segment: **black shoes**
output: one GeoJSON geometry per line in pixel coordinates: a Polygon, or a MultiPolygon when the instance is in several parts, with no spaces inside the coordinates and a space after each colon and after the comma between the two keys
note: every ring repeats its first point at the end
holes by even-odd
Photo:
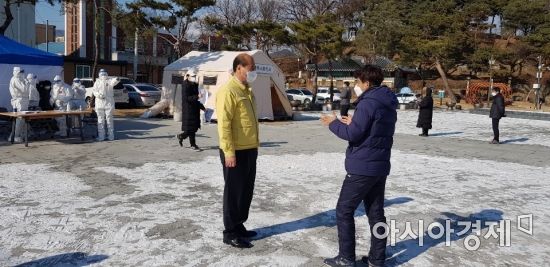
{"type": "Polygon", "coordinates": [[[367,256],[363,256],[361,259],[361,262],[365,264],[370,267],[381,267],[384,265],[377,265],[373,264],[369,261],[367,256]]]}
{"type": "Polygon", "coordinates": [[[354,267],[357,265],[356,264],[355,260],[349,260],[339,255],[333,258],[328,258],[324,260],[324,263],[329,266],[336,267],[354,267]]]}
{"type": "Polygon", "coordinates": [[[252,248],[253,246],[254,245],[247,240],[246,240],[242,237],[224,237],[223,239],[223,243],[230,245],[237,248],[252,248]]]}
{"type": "Polygon", "coordinates": [[[258,235],[259,234],[255,231],[248,231],[246,230],[243,232],[238,233],[241,234],[239,235],[245,238],[252,238],[258,235]]]}
{"type": "Polygon", "coordinates": [[[203,150],[201,148],[195,145],[196,146],[191,146],[190,149],[196,152],[200,152],[203,150]]]}
{"type": "Polygon", "coordinates": [[[422,133],[423,134],[419,134],[419,136],[423,137],[427,137],[430,135],[426,134],[422,133]]]}
{"type": "Polygon", "coordinates": [[[499,141],[495,140],[493,140],[489,143],[492,144],[500,144],[499,141]]]}

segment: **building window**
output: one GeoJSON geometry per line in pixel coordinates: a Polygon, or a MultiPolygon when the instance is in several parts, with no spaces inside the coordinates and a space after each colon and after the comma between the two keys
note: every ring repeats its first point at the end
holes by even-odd
{"type": "Polygon", "coordinates": [[[90,70],[91,69],[90,66],[84,65],[77,65],[76,68],[76,77],[79,78],[87,78],[91,77],[90,70]]]}

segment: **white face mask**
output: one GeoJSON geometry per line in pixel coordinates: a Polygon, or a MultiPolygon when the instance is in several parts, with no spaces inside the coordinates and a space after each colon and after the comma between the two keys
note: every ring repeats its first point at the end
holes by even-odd
{"type": "Polygon", "coordinates": [[[247,79],[247,83],[251,84],[252,83],[257,79],[257,72],[255,71],[249,71],[247,74],[246,81],[247,79]]]}
{"type": "Polygon", "coordinates": [[[363,92],[363,91],[357,84],[356,86],[355,84],[354,91],[358,98],[363,92]]]}
{"type": "Polygon", "coordinates": [[[195,82],[196,81],[196,77],[190,77],[188,80],[191,82],[195,82]]]}
{"type": "Polygon", "coordinates": [[[498,94],[495,92],[490,93],[493,95],[491,96],[496,96],[498,94]]]}

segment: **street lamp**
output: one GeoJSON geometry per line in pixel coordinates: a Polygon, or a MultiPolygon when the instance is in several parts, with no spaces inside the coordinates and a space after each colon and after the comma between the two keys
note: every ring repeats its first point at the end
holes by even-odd
{"type": "Polygon", "coordinates": [[[488,62],[489,63],[490,79],[490,86],[487,99],[489,105],[490,97],[491,93],[493,89],[493,76],[492,69],[493,71],[493,66],[496,62],[496,61],[491,55],[491,57],[488,62]]]}

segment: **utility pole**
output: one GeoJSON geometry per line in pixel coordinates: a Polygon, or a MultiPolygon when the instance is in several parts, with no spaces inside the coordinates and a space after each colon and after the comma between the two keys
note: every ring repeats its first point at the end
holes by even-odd
{"type": "Polygon", "coordinates": [[[540,91],[541,87],[542,71],[543,64],[542,63],[542,56],[538,56],[538,61],[537,76],[537,84],[535,84],[534,89],[536,89],[536,101],[535,105],[536,109],[541,109],[540,102],[540,96],[541,98],[540,91]]]}
{"type": "Polygon", "coordinates": [[[20,24],[20,20],[21,16],[20,11],[20,4],[22,3],[18,2],[17,5],[17,29],[18,35],[17,33],[18,38],[18,42],[21,43],[21,39],[20,24]]]}
{"type": "Polygon", "coordinates": [[[50,21],[46,20],[46,51],[49,52],[49,38],[48,34],[49,30],[49,22],[50,21]]]}
{"type": "Polygon", "coordinates": [[[493,66],[496,62],[496,61],[491,55],[491,57],[488,63],[489,63],[490,79],[490,87],[488,93],[487,99],[488,103],[488,107],[490,103],[490,99],[491,93],[493,89],[493,66]]]}
{"type": "Polygon", "coordinates": [[[134,81],[137,81],[138,63],[138,47],[139,41],[138,43],[139,34],[139,30],[136,26],[135,32],[134,49],[133,69],[133,75],[134,81]]]}

